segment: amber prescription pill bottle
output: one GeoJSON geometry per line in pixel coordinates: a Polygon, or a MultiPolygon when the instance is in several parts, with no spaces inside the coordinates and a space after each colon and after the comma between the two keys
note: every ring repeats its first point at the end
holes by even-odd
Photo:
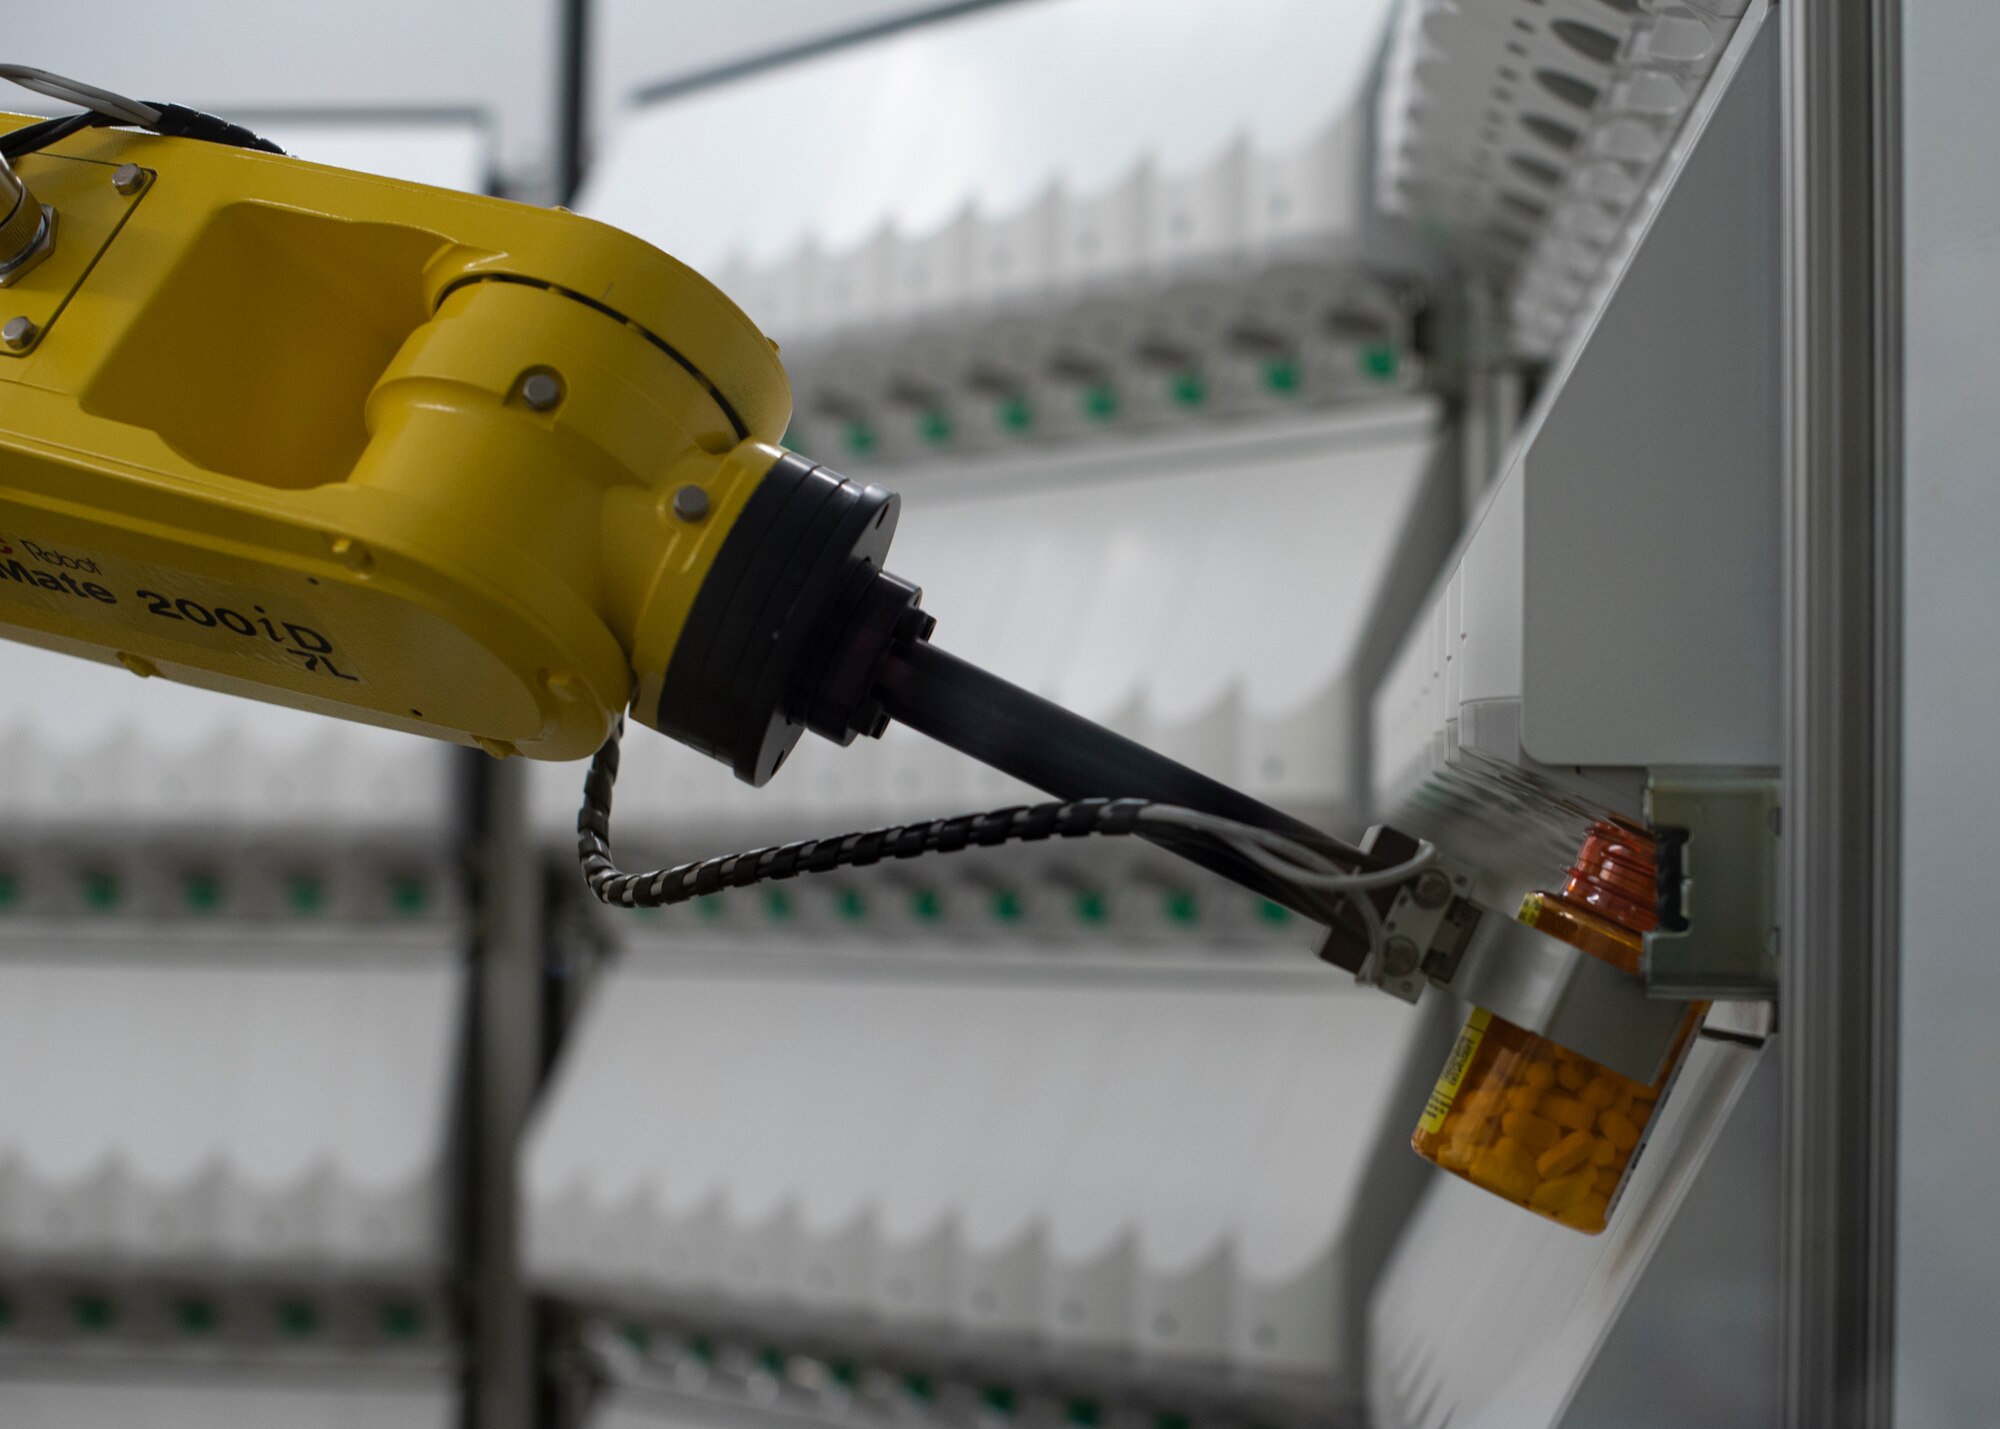
{"type": "MultiPolygon", "coordinates": [[[[1705,1007],[1694,1003],[1678,1031],[1663,1069],[1650,1085],[1627,1078],[1478,1008],[1467,1018],[1412,1140],[1416,1152],[1445,1170],[1566,1226],[1591,1234],[1601,1233],[1639,1154],[1657,1105],[1677,1071],[1705,1007]]],[[[1530,893],[1519,912],[1521,920],[1637,976],[1645,933],[1656,925],[1654,841],[1640,831],[1604,821],[1592,826],[1560,892],[1530,893]]]]}

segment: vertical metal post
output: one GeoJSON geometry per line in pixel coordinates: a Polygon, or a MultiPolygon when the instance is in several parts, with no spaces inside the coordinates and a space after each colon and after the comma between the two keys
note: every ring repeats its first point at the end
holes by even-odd
{"type": "Polygon", "coordinates": [[[1783,819],[1787,879],[1783,962],[1785,1403],[1788,1424],[1800,1429],[1888,1426],[1891,1417],[1897,937],[1900,421],[1896,0],[1783,4],[1786,191],[1786,721],[1783,819]]]}
{"type": "Polygon", "coordinates": [[[1462,358],[1460,417],[1461,423],[1461,508],[1466,520],[1478,513],[1522,418],[1522,385],[1520,365],[1509,358],[1503,310],[1489,278],[1481,272],[1464,279],[1460,321],[1462,358]]]}
{"type": "Polygon", "coordinates": [[[581,185],[585,170],[589,116],[589,0],[561,0],[560,13],[557,133],[557,187],[559,204],[571,204],[581,185]]]}
{"type": "Polygon", "coordinates": [[[539,1344],[522,1268],[517,1151],[541,1070],[541,1001],[542,885],[526,815],[527,770],[519,760],[501,762],[467,752],[465,762],[470,848],[477,896],[469,1036],[463,1237],[469,1317],[466,1423],[469,1429],[527,1429],[535,1422],[539,1344]]]}

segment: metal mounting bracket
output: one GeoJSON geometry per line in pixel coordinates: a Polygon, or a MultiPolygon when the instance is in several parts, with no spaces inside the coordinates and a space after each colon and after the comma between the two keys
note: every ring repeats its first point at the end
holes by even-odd
{"type": "Polygon", "coordinates": [[[1665,1059],[1686,1012],[1683,1006],[1649,997],[1642,982],[1605,961],[1519,921],[1489,910],[1482,914],[1447,978],[1433,980],[1460,998],[1637,1081],[1651,1083],[1665,1059]]]}
{"type": "Polygon", "coordinates": [[[1642,981],[1573,945],[1471,900],[1469,872],[1449,859],[1440,859],[1422,878],[1401,889],[1386,917],[1384,951],[1357,975],[1359,980],[1414,1003],[1427,983],[1640,1082],[1652,1082],[1686,1014],[1683,1006],[1649,996],[1642,981]]]}
{"type": "Polygon", "coordinates": [[[1769,778],[1712,777],[1652,780],[1647,790],[1646,815],[1659,840],[1660,928],[1646,936],[1642,967],[1650,997],[1669,1000],[1775,1000],[1778,992],[1777,890],[1779,842],[1778,785],[1769,778]]]}

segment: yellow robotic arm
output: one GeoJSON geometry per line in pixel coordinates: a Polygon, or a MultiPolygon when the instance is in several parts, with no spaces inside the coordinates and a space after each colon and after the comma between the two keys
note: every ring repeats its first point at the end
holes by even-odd
{"type": "MultiPolygon", "coordinates": [[[[1172,800],[1382,863],[930,648],[918,588],[883,571],[898,501],[779,448],[791,396],[773,343],[699,275],[631,236],[572,214],[321,167],[254,147],[110,126],[160,113],[113,95],[97,123],[0,118],[0,209],[0,633],[189,683],[475,745],[493,754],[572,760],[603,748],[623,711],[764,783],[807,727],[845,743],[898,717],[1064,798],[1117,794],[1172,800]]],[[[1158,836],[1297,905],[1322,907],[1205,837],[1180,830],[1158,836]]]]}
{"type": "Polygon", "coordinates": [[[1393,829],[1350,846],[936,649],[917,587],[884,571],[898,501],[781,449],[791,398],[775,347],[715,287],[641,240],[575,215],[306,164],[220,120],[1,65],[5,76],[86,106],[63,120],[0,116],[0,635],[196,685],[474,745],[496,756],[595,758],[579,823],[580,855],[592,890],[613,904],[663,903],[774,877],[1020,839],[1133,832],[1329,925],[1323,956],[1402,996],[1478,975],[1495,1011],[1627,1069],[1650,1070],[1676,1023],[1622,973],[1468,900],[1469,880],[1393,829]],[[764,783],[807,728],[844,744],[900,720],[1063,801],[803,842],[632,876],[611,862],[608,821],[622,715],[727,761],[744,781],[764,783]]]}
{"type": "MultiPolygon", "coordinates": [[[[572,214],[345,172],[244,148],[96,126],[21,158],[0,184],[0,259],[25,258],[0,289],[0,614],[9,635],[191,683],[532,757],[573,760],[597,749],[621,708],[727,757],[760,783],[782,752],[727,737],[716,725],[729,680],[698,659],[735,613],[696,598],[726,550],[789,532],[803,554],[801,599],[830,603],[849,557],[878,560],[894,523],[894,500],[823,474],[775,446],[789,419],[790,393],[773,345],[701,277],[633,237],[572,214]],[[688,720],[659,719],[670,670],[687,694],[688,720]]],[[[733,550],[730,569],[755,563],[755,551],[733,550]]],[[[0,137],[33,121],[0,117],[0,137]]]]}

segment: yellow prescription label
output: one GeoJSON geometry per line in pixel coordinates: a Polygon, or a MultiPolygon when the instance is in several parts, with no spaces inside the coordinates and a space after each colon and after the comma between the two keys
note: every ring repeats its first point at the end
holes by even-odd
{"type": "Polygon", "coordinates": [[[1489,1011],[1475,1008],[1467,1019],[1428,1099],[1419,1127],[1421,1133],[1431,1135],[1439,1133],[1460,1089],[1469,1066],[1484,1037],[1491,1018],[1489,1011]]]}

